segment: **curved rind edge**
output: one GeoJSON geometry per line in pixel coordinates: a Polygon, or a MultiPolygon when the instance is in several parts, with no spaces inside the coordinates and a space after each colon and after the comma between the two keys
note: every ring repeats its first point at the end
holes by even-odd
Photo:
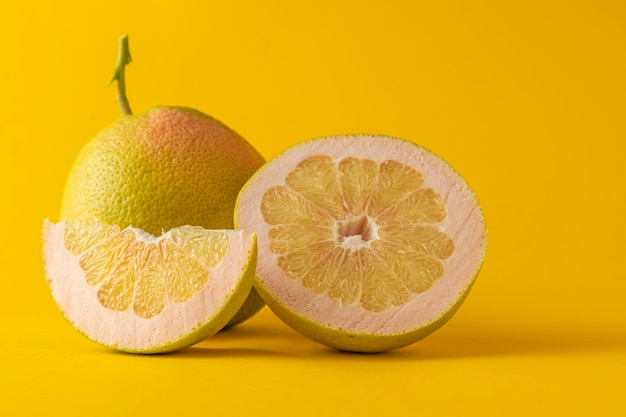
{"type": "MultiPolygon", "coordinates": [[[[211,316],[201,325],[192,330],[187,334],[166,344],[156,346],[146,349],[133,349],[96,340],[76,326],[74,322],[68,317],[60,304],[52,297],[58,309],[75,330],[89,340],[101,346],[118,351],[139,354],[153,354],[173,352],[186,348],[214,335],[225,327],[237,313],[248,297],[253,288],[253,283],[255,276],[257,253],[256,234],[252,233],[250,237],[252,241],[246,264],[238,283],[220,309],[211,316]]],[[[42,258],[44,262],[44,278],[49,282],[46,259],[43,253],[46,241],[42,239],[42,258]]],[[[42,238],[45,234],[45,229],[53,224],[46,218],[43,223],[42,238]]]]}
{"type": "Polygon", "coordinates": [[[289,309],[267,291],[258,277],[255,277],[253,286],[273,313],[287,325],[304,336],[329,347],[347,351],[368,353],[383,352],[408,346],[428,336],[440,328],[450,320],[464,302],[475,283],[484,263],[488,241],[488,235],[485,216],[481,205],[475,193],[463,176],[459,174],[455,168],[442,157],[421,145],[409,140],[393,136],[376,134],[341,134],[337,135],[319,137],[295,144],[279,153],[262,165],[248,180],[240,190],[235,205],[234,225],[237,230],[241,228],[238,221],[238,216],[241,197],[256,179],[272,162],[297,148],[313,141],[331,139],[339,137],[370,136],[382,137],[412,144],[431,154],[442,161],[465,184],[472,195],[483,220],[484,240],[482,248],[482,255],[473,275],[465,288],[454,303],[438,317],[427,324],[401,333],[386,335],[360,333],[333,328],[311,320],[289,309]]]}
{"type": "Polygon", "coordinates": [[[313,321],[287,308],[268,292],[256,278],[254,286],[272,311],[287,325],[304,336],[329,347],[345,351],[369,353],[384,352],[408,346],[428,336],[437,330],[450,320],[464,302],[475,282],[481,267],[479,266],[470,283],[455,302],[443,314],[426,325],[401,333],[385,335],[370,334],[354,332],[333,328],[313,321]]]}

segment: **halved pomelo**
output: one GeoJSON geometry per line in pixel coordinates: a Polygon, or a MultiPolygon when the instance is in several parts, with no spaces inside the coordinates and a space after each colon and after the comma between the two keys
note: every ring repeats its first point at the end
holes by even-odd
{"type": "Polygon", "coordinates": [[[442,326],[457,310],[477,276],[485,254],[486,234],[484,219],[475,196],[463,179],[444,161],[425,149],[405,140],[375,135],[355,135],[323,138],[299,144],[268,162],[244,186],[238,198],[235,213],[235,227],[257,233],[259,255],[255,286],[270,308],[291,327],[318,342],[343,350],[371,352],[395,349],[415,342],[442,326]]]}
{"type": "Polygon", "coordinates": [[[192,345],[217,332],[236,314],[250,292],[256,263],[256,236],[252,233],[230,230],[208,230],[194,226],[177,227],[157,237],[132,227],[123,228],[95,221],[67,220],[57,223],[44,222],[43,234],[45,271],[52,295],[60,309],[75,328],[95,342],[119,350],[138,353],[153,353],[173,351],[192,345]]]}

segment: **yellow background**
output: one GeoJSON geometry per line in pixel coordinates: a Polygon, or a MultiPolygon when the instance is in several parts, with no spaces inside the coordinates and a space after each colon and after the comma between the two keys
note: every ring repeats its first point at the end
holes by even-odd
{"type": "Polygon", "coordinates": [[[0,231],[1,280],[0,301],[0,414],[129,415],[143,412],[209,415],[409,415],[432,416],[625,415],[626,362],[626,273],[624,269],[626,196],[626,3],[620,0],[454,1],[275,1],[109,1],[100,3],[61,1],[2,2],[0,6],[0,231]],[[114,89],[104,86],[113,69],[119,34],[128,33],[134,61],[127,71],[129,100],[135,113],[156,104],[189,105],[219,118],[243,135],[267,158],[305,139],[341,133],[379,133],[407,138],[443,156],[468,180],[482,203],[489,230],[489,250],[480,278],[463,307],[445,327],[417,344],[384,355],[342,354],[311,342],[286,327],[266,309],[244,325],[177,354],[145,357],[114,353],[92,343],[74,331],[57,310],[47,290],[40,261],[40,231],[43,218],[56,217],[65,177],[77,152],[97,131],[118,118],[114,89]]]}

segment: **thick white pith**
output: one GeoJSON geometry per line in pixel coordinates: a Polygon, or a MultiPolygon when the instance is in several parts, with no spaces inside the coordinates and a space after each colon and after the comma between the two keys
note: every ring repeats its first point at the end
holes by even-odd
{"type": "MultiPolygon", "coordinates": [[[[228,231],[229,249],[224,259],[214,268],[210,270],[210,277],[205,287],[185,303],[168,303],[161,313],[149,319],[138,317],[131,308],[124,311],[113,311],[102,306],[97,299],[98,286],[89,285],[86,280],[84,271],[79,266],[78,256],[71,254],[66,248],[64,242],[65,223],[54,224],[47,221],[44,224],[44,258],[47,279],[53,296],[59,307],[76,328],[94,341],[124,350],[135,351],[144,351],[171,344],[192,333],[208,323],[223,310],[226,303],[240,288],[245,271],[252,257],[254,242],[254,235],[237,231],[228,231]]],[[[239,308],[235,306],[233,313],[239,308]]]]}
{"type": "MultiPolygon", "coordinates": [[[[485,236],[484,219],[473,194],[463,179],[456,174],[448,165],[435,155],[409,142],[385,137],[360,135],[329,138],[309,142],[296,146],[276,158],[258,172],[248,183],[240,195],[236,211],[237,227],[249,231],[254,231],[258,234],[259,256],[257,276],[261,285],[286,308],[313,321],[329,327],[357,333],[380,334],[397,334],[423,327],[445,314],[460,298],[470,285],[484,256],[485,236]],[[447,259],[443,260],[444,274],[430,289],[423,293],[414,295],[403,305],[378,313],[364,310],[359,304],[343,305],[323,294],[316,294],[303,287],[299,281],[287,278],[276,264],[277,255],[273,254],[269,247],[268,233],[270,226],[265,223],[260,208],[264,192],[273,186],[284,185],[284,178],[303,160],[315,155],[330,155],[337,163],[347,157],[370,159],[380,164],[387,160],[393,160],[410,166],[421,172],[424,178],[424,187],[433,189],[443,196],[446,202],[447,217],[438,225],[454,242],[454,253],[447,259]]],[[[346,238],[345,245],[350,246],[364,244],[358,236],[346,238]]],[[[376,238],[374,226],[370,238],[376,238]]]]}

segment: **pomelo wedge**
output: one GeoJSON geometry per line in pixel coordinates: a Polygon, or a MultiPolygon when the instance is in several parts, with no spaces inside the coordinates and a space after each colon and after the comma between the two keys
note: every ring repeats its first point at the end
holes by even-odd
{"type": "Polygon", "coordinates": [[[138,353],[153,353],[173,351],[190,346],[219,331],[237,312],[250,292],[256,261],[256,236],[252,233],[230,230],[208,230],[195,226],[183,226],[175,228],[157,237],[133,227],[124,228],[96,221],[67,219],[56,224],[45,220],[43,230],[43,246],[45,270],[52,295],[60,309],[76,329],[95,342],[119,350],[138,353]]]}
{"type": "Polygon", "coordinates": [[[390,137],[370,135],[354,135],[322,138],[299,144],[268,162],[244,186],[238,198],[235,211],[235,227],[257,234],[259,255],[255,286],[269,307],[286,323],[304,335],[323,344],[343,350],[370,352],[386,351],[408,345],[426,336],[444,324],[460,306],[477,276],[485,254],[486,234],[484,219],[475,195],[464,180],[444,161],[432,153],[408,141],[390,137]]]}

